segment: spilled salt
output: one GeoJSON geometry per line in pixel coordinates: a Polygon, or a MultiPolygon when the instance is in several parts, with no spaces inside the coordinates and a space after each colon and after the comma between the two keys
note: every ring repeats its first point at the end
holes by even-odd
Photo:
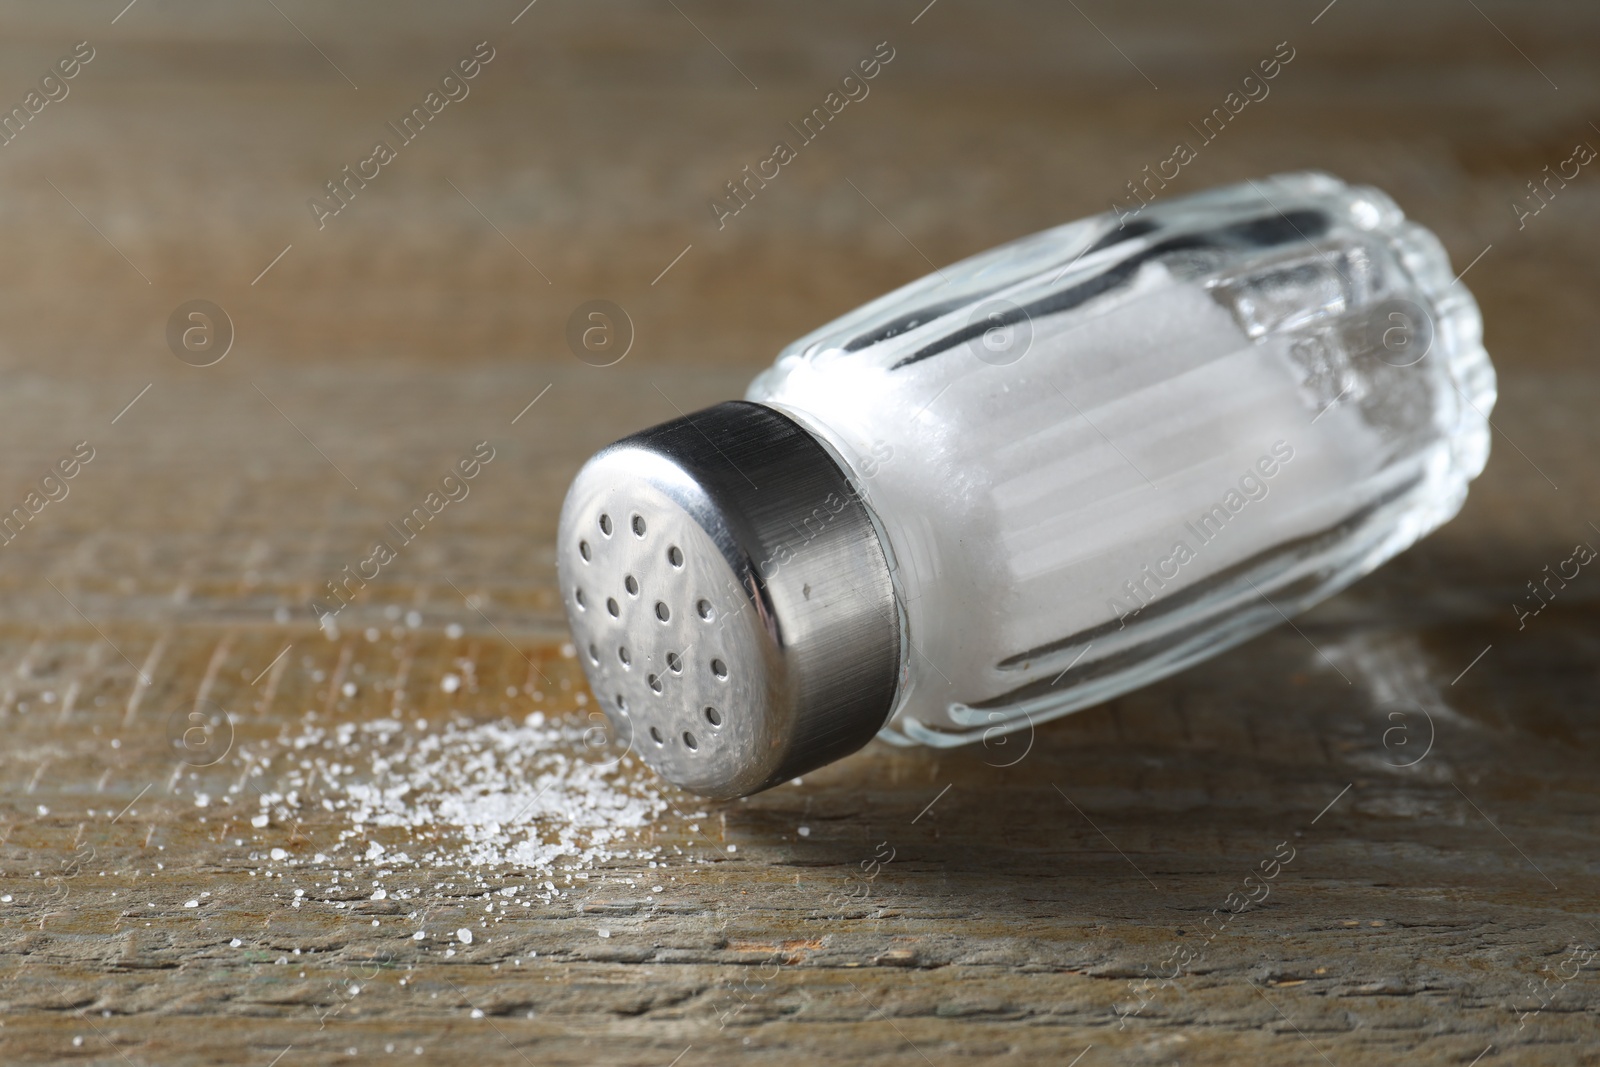
{"type": "MultiPolygon", "coordinates": [[[[545,901],[561,894],[556,884],[615,860],[654,858],[660,850],[644,842],[649,826],[669,807],[649,775],[641,775],[633,757],[591,750],[592,722],[551,720],[536,711],[521,721],[406,723],[387,717],[361,722],[325,723],[311,713],[272,742],[243,747],[236,753],[261,807],[250,823],[257,828],[335,822],[339,843],[312,859],[320,866],[336,851],[377,879],[404,867],[522,871],[534,880],[530,890],[545,901]]],[[[397,891],[372,882],[371,900],[395,899],[397,891]]],[[[279,846],[268,853],[274,861],[300,862],[279,846]]],[[[463,929],[458,940],[470,944],[470,931],[463,929]]]]}

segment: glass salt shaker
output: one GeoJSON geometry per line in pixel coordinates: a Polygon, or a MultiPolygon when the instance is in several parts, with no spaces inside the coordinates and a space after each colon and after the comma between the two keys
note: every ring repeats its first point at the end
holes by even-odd
{"type": "Polygon", "coordinates": [[[710,797],[747,796],[848,754],[873,738],[946,747],[992,737],[1102,702],[1237,644],[1340,590],[1454,516],[1486,460],[1496,387],[1474,299],[1452,275],[1443,247],[1381,192],[1320,174],[1288,174],[1149,205],[1135,217],[1104,214],[1032,235],[934,272],[790,344],[745,397],[636,433],[593,456],[570,487],[559,526],[558,567],[565,608],[592,688],[619,735],[667,780],[710,797]]]}

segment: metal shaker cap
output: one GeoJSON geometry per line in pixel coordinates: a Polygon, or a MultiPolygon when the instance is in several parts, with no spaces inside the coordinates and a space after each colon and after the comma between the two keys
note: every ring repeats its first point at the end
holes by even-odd
{"type": "Polygon", "coordinates": [[[662,424],[609,445],[585,464],[567,493],[559,525],[557,563],[563,599],[578,654],[592,689],[621,739],[668,781],[711,798],[731,798],[757,792],[856,751],[875,735],[890,714],[900,668],[900,619],[885,555],[870,515],[838,463],[810,432],[772,408],[748,402],[728,402],[662,424]]]}

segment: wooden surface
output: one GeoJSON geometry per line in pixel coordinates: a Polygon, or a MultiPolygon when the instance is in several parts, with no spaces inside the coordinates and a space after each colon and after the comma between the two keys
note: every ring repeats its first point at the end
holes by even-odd
{"type": "Polygon", "coordinates": [[[1600,147],[1600,11],[1574,3],[976,4],[535,3],[317,5],[94,2],[0,7],[0,99],[15,101],[84,39],[96,56],[0,155],[0,505],[9,508],[81,440],[95,457],[0,553],[0,1062],[159,1064],[831,1062],[1576,1064],[1600,1062],[1598,576],[1587,568],[1520,630],[1512,606],[1580,541],[1600,546],[1600,379],[1594,369],[1600,177],[1585,169],[1521,227],[1510,203],[1583,140],[1600,147]],[[471,866],[466,830],[358,826],[344,804],[394,744],[337,727],[393,720],[415,744],[545,712],[582,763],[583,678],[562,647],[550,542],[561,489],[589,451],[625,432],[733,394],[791,337],[936,264],[1104,207],[1285,40],[1296,57],[1173,184],[1175,192],[1306,166],[1381,185],[1443,239],[1481,303],[1502,386],[1493,456],[1459,520],[1312,615],[1172,680],[999,745],[941,752],[880,747],[743,803],[708,805],[624,764],[611,787],[654,807],[646,826],[610,826],[607,855],[574,862],[546,901],[515,861],[471,866]],[[497,458],[323,636],[308,603],[480,440],[497,458]],[[885,39],[896,58],[796,161],[720,231],[707,202],[885,39]],[[305,203],[485,39],[496,58],[320,232],[305,203]],[[566,350],[566,318],[590,298],[626,307],[637,339],[621,364],[592,368],[566,350]],[[226,308],[237,336],[225,360],[196,369],[167,351],[168,314],[195,297],[226,308]],[[225,757],[207,766],[168,741],[172,723],[211,706],[231,715],[225,757]],[[1266,870],[1268,898],[1218,925],[1248,876],[1266,870]],[[432,859],[375,871],[371,844],[432,859]]]}

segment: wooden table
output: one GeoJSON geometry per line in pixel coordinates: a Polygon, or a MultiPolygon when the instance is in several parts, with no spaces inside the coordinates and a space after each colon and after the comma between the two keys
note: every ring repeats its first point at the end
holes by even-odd
{"type": "Polygon", "coordinates": [[[474,3],[450,8],[111,2],[4,7],[0,97],[14,102],[84,39],[95,55],[0,153],[0,505],[20,504],[51,466],[87,441],[95,458],[0,551],[0,1062],[166,1063],[816,1063],[1600,1063],[1597,576],[1587,569],[1521,629],[1511,606],[1579,541],[1600,545],[1600,379],[1593,370],[1600,180],[1586,169],[1526,218],[1511,205],[1597,131],[1599,11],[1565,3],[981,4],[474,3]],[[622,433],[732,395],[791,337],[936,264],[1104,207],[1285,40],[1295,58],[1183,173],[1174,192],[1309,166],[1380,185],[1443,239],[1482,304],[1502,387],[1492,458],[1459,520],[1309,617],[1181,676],[1000,745],[942,752],[874,747],[744,803],[712,804],[665,787],[631,764],[617,779],[661,810],[540,900],[513,863],[465,866],[463,832],[366,828],[320,803],[372,777],[373,741],[286,800],[301,757],[339,764],[341,749],[289,745],[312,729],[390,720],[416,740],[532,714],[581,730],[589,708],[556,605],[551,538],[561,491],[586,454],[622,433]],[[480,440],[496,461],[322,634],[308,605],[480,440]],[[722,228],[708,204],[884,40],[895,55],[857,100],[722,228]],[[494,58],[320,228],[308,204],[483,41],[494,58]],[[636,336],[623,362],[597,369],[566,350],[567,317],[591,298],[624,306],[636,336]],[[193,367],[168,351],[168,318],[194,298],[225,309],[234,343],[215,366],[193,367]],[[210,707],[232,716],[213,764],[170,742],[210,707]],[[1211,913],[1276,856],[1269,898],[1218,927],[1211,913]],[[372,878],[371,843],[441,857],[372,878]]]}

